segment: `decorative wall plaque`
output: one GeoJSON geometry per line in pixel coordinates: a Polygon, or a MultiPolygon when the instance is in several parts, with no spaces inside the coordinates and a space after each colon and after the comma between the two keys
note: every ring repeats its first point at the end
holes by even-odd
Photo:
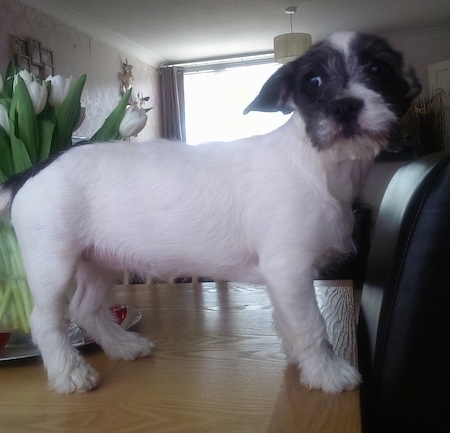
{"type": "Polygon", "coordinates": [[[42,47],[40,42],[34,39],[15,36],[12,36],[12,49],[14,56],[15,63],[20,70],[25,69],[34,75],[37,79],[44,80],[50,75],[54,75],[53,53],[48,49],[42,47]]]}

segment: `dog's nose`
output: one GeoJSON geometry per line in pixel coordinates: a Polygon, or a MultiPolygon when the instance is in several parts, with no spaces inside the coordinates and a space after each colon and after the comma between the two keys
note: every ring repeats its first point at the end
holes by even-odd
{"type": "Polygon", "coordinates": [[[360,99],[348,97],[349,98],[343,98],[339,100],[335,103],[333,115],[336,121],[344,123],[355,121],[364,104],[364,102],[360,99]]]}

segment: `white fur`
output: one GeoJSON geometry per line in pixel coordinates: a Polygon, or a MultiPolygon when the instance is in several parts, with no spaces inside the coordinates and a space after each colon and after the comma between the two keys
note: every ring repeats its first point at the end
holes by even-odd
{"type": "MultiPolygon", "coordinates": [[[[361,376],[352,366],[333,353],[315,297],[313,281],[316,270],[336,254],[354,251],[351,236],[353,224],[351,206],[360,189],[373,158],[386,143],[387,133],[395,118],[390,108],[376,92],[350,79],[349,86],[339,94],[363,100],[364,106],[356,119],[362,132],[347,138],[339,132],[340,125],[332,117],[320,119],[318,127],[325,137],[336,136],[336,142],[321,149],[314,145],[306,132],[305,122],[297,109],[285,125],[269,134],[226,143],[212,143],[192,147],[184,144],[161,141],[142,143],[111,143],[80,146],[65,153],[23,184],[13,199],[9,187],[0,187],[0,214],[11,206],[11,219],[16,231],[35,304],[31,319],[34,340],[40,347],[51,387],[60,393],[85,392],[98,385],[99,376],[69,344],[64,328],[64,310],[67,292],[74,277],[78,286],[69,307],[71,317],[93,337],[111,358],[127,360],[151,354],[152,343],[140,335],[124,331],[112,319],[107,308],[107,294],[118,273],[128,270],[163,279],[192,275],[209,276],[215,279],[266,284],[273,306],[276,328],[289,361],[299,365],[303,384],[332,393],[357,387],[361,376]]],[[[339,47],[347,46],[354,34],[341,34],[333,39],[339,47]]]]}
{"type": "Polygon", "coordinates": [[[338,31],[340,32],[336,32],[330,36],[329,40],[337,49],[342,51],[347,58],[349,54],[349,49],[351,41],[356,35],[356,33],[351,31],[338,31]]]}
{"type": "Polygon", "coordinates": [[[66,342],[61,316],[66,290],[75,274],[78,287],[70,308],[72,318],[100,343],[107,354],[115,359],[129,359],[150,354],[152,345],[147,340],[122,330],[111,321],[105,308],[106,291],[113,282],[112,274],[98,264],[117,270],[133,270],[161,278],[170,278],[182,275],[207,275],[220,279],[267,284],[276,312],[278,330],[289,359],[302,367],[302,379],[305,384],[331,392],[356,387],[360,376],[350,365],[335,356],[327,343],[324,321],[318,311],[313,288],[313,265],[333,248],[345,252],[352,250],[351,240],[352,216],[348,200],[359,187],[359,178],[354,182],[352,173],[362,170],[360,161],[334,162],[326,152],[318,152],[310,145],[299,145],[299,133],[303,142],[308,142],[299,119],[295,118],[271,134],[226,144],[221,143],[207,144],[194,147],[170,142],[98,144],[73,149],[27,182],[17,194],[12,207],[12,218],[22,250],[30,286],[36,301],[31,321],[35,341],[41,348],[51,387],[62,393],[87,391],[97,384],[98,376],[66,342]],[[330,193],[330,182],[335,190],[335,195],[330,193]]]}

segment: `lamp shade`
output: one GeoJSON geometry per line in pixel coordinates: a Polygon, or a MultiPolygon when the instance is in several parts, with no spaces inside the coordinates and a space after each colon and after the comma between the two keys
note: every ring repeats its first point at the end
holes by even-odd
{"type": "Polygon", "coordinates": [[[289,62],[294,60],[305,53],[312,43],[311,35],[306,33],[290,33],[286,34],[279,35],[274,38],[274,58],[278,63],[285,64],[289,62]]]}

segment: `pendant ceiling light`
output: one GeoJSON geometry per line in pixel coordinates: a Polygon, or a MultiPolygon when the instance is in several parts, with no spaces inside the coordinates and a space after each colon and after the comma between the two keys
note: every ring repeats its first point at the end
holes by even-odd
{"type": "Polygon", "coordinates": [[[274,38],[274,58],[278,63],[285,64],[297,58],[305,53],[312,43],[311,35],[306,33],[293,33],[292,17],[295,12],[296,14],[297,7],[292,6],[285,9],[285,14],[288,14],[290,19],[290,25],[291,33],[279,35],[274,38]]]}

